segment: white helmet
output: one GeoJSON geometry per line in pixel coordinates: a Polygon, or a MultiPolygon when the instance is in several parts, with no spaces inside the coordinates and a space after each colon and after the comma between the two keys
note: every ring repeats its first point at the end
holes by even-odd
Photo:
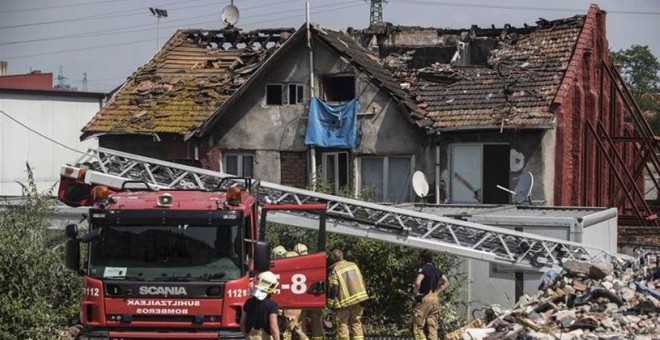
{"type": "Polygon", "coordinates": [[[276,275],[269,271],[259,273],[253,294],[256,297],[260,300],[262,300],[269,294],[274,294],[279,283],[277,279],[276,275]]]}
{"type": "Polygon", "coordinates": [[[301,243],[299,243],[294,246],[293,250],[300,255],[308,255],[308,250],[307,246],[301,243]]]}
{"type": "Polygon", "coordinates": [[[281,246],[274,247],[271,252],[271,258],[274,259],[279,259],[284,258],[287,251],[286,250],[283,246],[279,245],[281,246]]]}

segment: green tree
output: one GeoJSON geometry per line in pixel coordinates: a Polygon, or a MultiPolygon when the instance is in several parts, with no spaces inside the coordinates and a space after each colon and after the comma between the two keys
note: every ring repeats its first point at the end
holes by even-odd
{"type": "Polygon", "coordinates": [[[616,52],[610,52],[610,57],[614,63],[619,63],[622,67],[622,75],[631,89],[636,92],[657,92],[660,84],[660,63],[651,51],[647,45],[632,45],[630,48],[616,52]]]}
{"type": "Polygon", "coordinates": [[[636,102],[646,117],[655,135],[660,135],[660,63],[650,50],[648,46],[636,45],[632,45],[630,48],[616,52],[610,52],[610,57],[614,63],[620,63],[622,75],[628,86],[632,90],[636,102]]]}
{"type": "Polygon", "coordinates": [[[24,186],[23,204],[10,207],[0,215],[0,338],[9,340],[28,339],[57,339],[59,331],[63,330],[69,318],[76,314],[82,287],[81,279],[63,267],[63,252],[61,248],[53,249],[53,238],[49,237],[47,229],[50,223],[55,202],[51,196],[38,192],[32,176],[32,172],[28,164],[28,183],[24,186]]]}

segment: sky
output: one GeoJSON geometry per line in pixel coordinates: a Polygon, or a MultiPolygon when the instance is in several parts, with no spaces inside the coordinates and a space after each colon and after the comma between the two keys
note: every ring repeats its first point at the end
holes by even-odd
{"type": "MultiPolygon", "coordinates": [[[[61,68],[65,84],[83,91],[85,74],[87,79],[87,91],[107,92],[118,86],[139,67],[146,63],[177,29],[188,28],[219,29],[223,27],[219,13],[231,0],[0,0],[0,60],[8,61],[8,74],[21,74],[36,70],[53,73],[56,79],[61,68]],[[150,13],[149,7],[168,10],[168,17],[159,20],[150,13]]],[[[468,28],[474,24],[483,27],[503,27],[506,22],[518,28],[525,23],[532,25],[540,18],[551,20],[586,13],[592,2],[607,11],[607,35],[611,50],[625,49],[634,44],[647,45],[656,56],[660,58],[660,0],[556,0],[552,1],[530,0],[390,0],[384,5],[383,20],[400,25],[445,28],[468,28]]],[[[305,22],[305,0],[232,0],[240,11],[239,29],[248,30],[260,28],[299,27],[305,22]]],[[[310,0],[311,21],[333,29],[364,28],[369,24],[369,5],[363,0],[310,0]]]]}

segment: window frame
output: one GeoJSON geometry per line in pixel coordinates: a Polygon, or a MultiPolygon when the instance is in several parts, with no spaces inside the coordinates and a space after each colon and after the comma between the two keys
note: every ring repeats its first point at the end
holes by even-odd
{"type": "Polygon", "coordinates": [[[339,73],[335,74],[326,74],[321,77],[321,88],[320,86],[321,91],[320,96],[323,100],[327,102],[338,103],[345,103],[355,99],[358,97],[357,90],[357,81],[358,77],[356,74],[348,73],[339,73]],[[352,98],[344,100],[338,100],[340,101],[333,100],[329,100],[326,92],[326,80],[333,78],[348,78],[350,77],[353,81],[353,94],[352,98]]]}
{"type": "Polygon", "coordinates": [[[287,100],[287,105],[303,105],[305,101],[305,88],[304,84],[300,83],[287,83],[287,92],[286,96],[287,100]],[[291,88],[294,87],[295,89],[295,100],[292,104],[291,100],[291,88]]]}
{"type": "Polygon", "coordinates": [[[335,194],[339,192],[340,188],[342,187],[339,182],[339,160],[340,154],[346,154],[346,185],[350,190],[350,153],[347,151],[339,151],[325,151],[321,152],[321,175],[324,181],[327,181],[327,176],[328,156],[336,157],[333,170],[334,176],[332,184],[333,188],[335,194]]]}
{"type": "Polygon", "coordinates": [[[254,178],[255,167],[256,163],[256,158],[254,153],[246,152],[225,152],[222,156],[221,172],[228,174],[230,173],[226,172],[227,164],[227,157],[233,156],[237,156],[237,170],[238,174],[230,174],[231,175],[241,177],[247,177],[254,178]],[[252,157],[252,176],[245,176],[243,166],[243,161],[244,157],[252,157]]]}
{"type": "MultiPolygon", "coordinates": [[[[414,172],[415,161],[415,157],[414,153],[409,155],[364,155],[359,157],[359,167],[358,174],[360,177],[358,181],[359,189],[360,192],[366,189],[362,187],[362,170],[363,166],[362,161],[367,158],[374,159],[381,159],[383,168],[383,182],[382,184],[383,202],[388,202],[389,190],[389,164],[390,158],[409,158],[410,164],[410,180],[412,179],[412,175],[414,172]]],[[[414,200],[412,184],[411,183],[408,194],[408,200],[413,203],[414,200]]],[[[407,203],[405,202],[397,202],[400,203],[407,203]]]]}

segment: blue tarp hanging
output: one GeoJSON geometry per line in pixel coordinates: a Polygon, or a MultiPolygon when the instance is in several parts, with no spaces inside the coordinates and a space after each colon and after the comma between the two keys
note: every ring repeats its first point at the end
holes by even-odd
{"type": "Polygon", "coordinates": [[[353,148],[356,143],[356,121],[358,108],[359,104],[356,98],[345,104],[329,104],[324,102],[316,97],[312,97],[310,105],[309,117],[305,139],[305,144],[323,147],[348,148],[353,148]]]}

